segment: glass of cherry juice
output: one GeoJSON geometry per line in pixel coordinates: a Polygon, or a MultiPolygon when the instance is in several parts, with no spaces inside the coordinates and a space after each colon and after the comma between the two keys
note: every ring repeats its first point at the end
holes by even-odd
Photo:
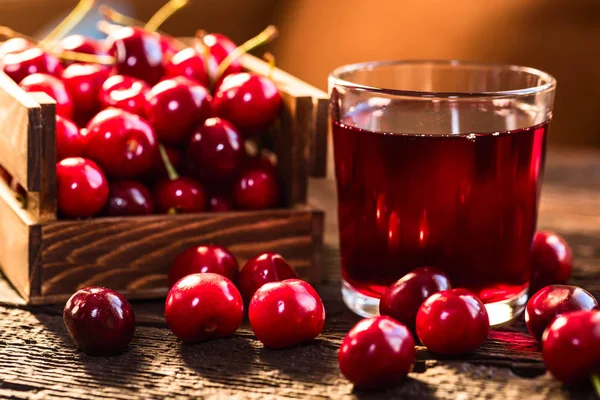
{"type": "Polygon", "coordinates": [[[548,126],[551,117],[556,82],[553,77],[539,70],[524,67],[445,61],[380,61],[343,66],[333,71],[329,78],[329,87],[335,160],[344,301],[350,309],[363,316],[377,315],[379,298],[385,288],[418,266],[432,266],[446,272],[455,287],[464,287],[477,294],[486,305],[492,325],[499,325],[512,319],[522,311],[526,301],[533,240],[544,164],[548,126]]]}

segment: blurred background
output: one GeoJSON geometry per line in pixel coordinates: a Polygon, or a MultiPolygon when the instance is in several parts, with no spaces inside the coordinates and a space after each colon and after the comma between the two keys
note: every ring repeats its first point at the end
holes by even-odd
{"type": "MultiPolygon", "coordinates": [[[[550,139],[552,146],[587,147],[600,147],[600,0],[489,0],[485,1],[463,0],[446,1],[440,0],[415,1],[409,0],[192,0],[192,4],[172,17],[161,29],[175,36],[191,36],[198,28],[226,34],[239,44],[262,30],[267,24],[274,23],[280,30],[280,37],[266,49],[275,54],[279,67],[326,91],[327,74],[337,66],[348,63],[379,59],[453,59],[520,64],[541,69],[554,75],[559,82],[550,139]]],[[[76,4],[77,0],[0,0],[0,24],[37,37],[42,37],[76,4]]],[[[163,0],[98,0],[139,19],[146,20],[163,4],[163,0]]],[[[76,31],[80,33],[97,36],[94,22],[100,18],[93,12],[76,31]]]]}

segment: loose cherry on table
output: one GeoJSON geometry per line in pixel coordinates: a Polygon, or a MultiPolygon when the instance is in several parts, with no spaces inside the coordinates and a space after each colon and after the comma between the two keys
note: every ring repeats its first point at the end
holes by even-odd
{"type": "Polygon", "coordinates": [[[243,138],[235,127],[225,120],[218,118],[208,118],[194,130],[187,146],[186,155],[186,161],[188,165],[188,169],[195,177],[204,182],[217,182],[230,181],[239,174],[246,155],[243,138]]]}
{"type": "Polygon", "coordinates": [[[166,321],[169,328],[181,341],[188,343],[199,342],[231,335],[239,328],[243,320],[243,301],[239,292],[233,283],[223,276],[212,273],[199,273],[188,275],[177,282],[170,290],[166,299],[165,312],[166,321]]]}
{"type": "Polygon", "coordinates": [[[56,150],[57,162],[69,157],[84,157],[85,139],[78,128],[75,123],[68,119],[59,115],[56,115],[56,125],[55,129],[56,135],[56,150]]]}
{"type": "Polygon", "coordinates": [[[142,80],[124,75],[114,75],[106,79],[99,92],[99,101],[102,108],[113,107],[144,117],[145,94],[150,90],[150,86],[142,80]]]}
{"type": "Polygon", "coordinates": [[[575,286],[567,285],[552,285],[544,288],[533,295],[527,304],[525,312],[525,319],[528,330],[533,337],[540,342],[544,331],[551,323],[555,318],[567,312],[582,310],[590,310],[600,308],[599,304],[594,297],[590,293],[583,289],[575,286]]]}
{"type": "MultiPolygon", "coordinates": [[[[576,311],[567,313],[554,320],[544,333],[542,344],[542,354],[545,365],[552,375],[565,384],[573,384],[588,379],[592,374],[597,374],[600,363],[600,311],[576,311]]],[[[597,375],[592,379],[598,381],[597,375]]]]}
{"type": "Polygon", "coordinates": [[[209,195],[208,206],[209,211],[214,212],[227,212],[232,210],[233,208],[232,204],[230,200],[227,196],[215,194],[210,196],[209,195]]]}
{"type": "Polygon", "coordinates": [[[64,159],[57,163],[56,177],[57,179],[57,202],[60,213],[66,216],[75,218],[82,217],[90,217],[100,212],[106,203],[109,192],[107,180],[102,171],[97,164],[90,160],[83,158],[76,157],[64,159]]]}
{"type": "Polygon", "coordinates": [[[469,352],[477,349],[485,342],[490,328],[488,315],[484,304],[475,295],[464,289],[453,289],[436,293],[431,296],[421,305],[416,318],[416,331],[421,342],[432,352],[447,355],[456,355],[469,352]]]}
{"type": "Polygon", "coordinates": [[[389,316],[405,325],[413,332],[415,332],[416,317],[422,303],[429,297],[435,293],[445,290],[451,289],[451,284],[449,278],[441,271],[432,267],[420,267],[406,275],[386,289],[386,291],[382,294],[379,306],[379,310],[381,315],[389,316]]]}
{"type": "Polygon", "coordinates": [[[279,189],[276,176],[264,169],[249,169],[242,173],[238,179],[233,183],[233,193],[235,205],[240,209],[253,210],[265,209],[274,207],[278,204],[279,196],[279,189]]]}
{"type": "Polygon", "coordinates": [[[293,269],[281,255],[273,252],[266,252],[258,255],[247,261],[239,275],[238,284],[241,293],[245,301],[249,302],[256,291],[266,283],[284,281],[282,280],[297,278],[297,275],[293,269]]]}
{"type": "Polygon", "coordinates": [[[25,77],[35,73],[44,73],[59,77],[63,69],[62,65],[57,57],[51,54],[45,52],[37,46],[23,51],[6,55],[2,60],[3,71],[16,82],[20,83],[25,77]]]}
{"type": "Polygon", "coordinates": [[[169,284],[172,286],[180,279],[188,275],[196,273],[215,273],[226,277],[233,282],[236,282],[239,268],[237,261],[233,255],[225,247],[214,245],[199,245],[188,249],[179,254],[171,264],[169,270],[169,284]]]}
{"type": "Polygon", "coordinates": [[[133,309],[124,296],[110,289],[99,287],[87,287],[74,293],[64,306],[63,317],[65,325],[71,337],[79,348],[87,354],[105,356],[118,354],[125,351],[135,332],[135,315],[133,309]]]}
{"type": "Polygon", "coordinates": [[[255,74],[243,72],[226,76],[216,91],[213,103],[216,116],[226,119],[239,129],[245,137],[255,136],[270,126],[278,117],[282,103],[281,96],[274,82],[268,78],[255,74]]]}
{"type": "Polygon", "coordinates": [[[157,33],[145,31],[144,29],[136,27],[122,27],[114,32],[106,39],[105,46],[109,54],[115,57],[117,72],[122,75],[130,76],[141,79],[151,85],[157,84],[164,74],[164,66],[163,68],[164,55],[160,38],[157,33]]]}
{"type": "Polygon", "coordinates": [[[167,144],[174,145],[186,143],[193,128],[212,115],[211,103],[212,99],[210,94],[205,87],[185,77],[176,77],[163,80],[152,88],[146,95],[145,114],[150,122],[154,127],[161,142],[167,144]]]}
{"type": "Polygon", "coordinates": [[[350,330],[343,340],[338,355],[339,366],[342,374],[358,388],[367,389],[378,389],[390,386],[403,380],[412,369],[416,359],[415,343],[410,331],[406,326],[387,316],[378,316],[361,320],[350,330]]]}
{"type": "Polygon", "coordinates": [[[122,216],[145,215],[152,214],[154,210],[153,199],[148,189],[142,183],[135,181],[114,181],[109,184],[109,196],[105,210],[105,214],[109,216],[122,216]]]}
{"type": "Polygon", "coordinates": [[[89,64],[75,63],[67,67],[62,74],[62,79],[66,87],[72,98],[75,110],[78,114],[89,114],[97,112],[100,107],[99,96],[100,90],[106,80],[110,74],[110,69],[104,66],[97,64],[89,64]]]}
{"type": "MultiPolygon", "coordinates": [[[[75,34],[66,37],[59,41],[59,49],[65,51],[77,52],[78,53],[96,55],[108,55],[107,51],[104,46],[104,42],[96,40],[92,38],[81,35],[75,34]]],[[[71,64],[71,61],[67,61],[66,64],[71,64]]]]}
{"type": "Polygon", "coordinates": [[[23,38],[18,37],[14,37],[7,40],[0,44],[0,60],[2,60],[6,55],[11,54],[22,52],[35,46],[35,44],[28,40],[23,38]]]}
{"type": "Polygon", "coordinates": [[[218,68],[218,64],[215,58],[209,54],[207,59],[204,54],[199,54],[194,48],[186,48],[175,54],[165,65],[165,76],[170,78],[179,76],[183,76],[204,86],[209,88],[211,81],[209,76],[214,76],[218,68]]]}
{"type": "Polygon", "coordinates": [[[47,94],[56,101],[56,114],[70,119],[74,116],[74,107],[73,100],[63,81],[62,81],[54,76],[44,73],[35,73],[26,77],[20,82],[20,86],[27,92],[43,92],[47,94]]]}
{"type": "Polygon", "coordinates": [[[530,287],[531,292],[534,293],[540,289],[548,285],[564,283],[570,278],[573,265],[573,259],[571,249],[564,239],[555,233],[542,231],[536,233],[534,240],[533,247],[530,287]]]}
{"type": "MultiPolygon", "coordinates": [[[[216,33],[204,35],[203,42],[209,49],[210,54],[218,66],[231,52],[233,52],[238,46],[229,38],[222,34],[216,33]]],[[[243,70],[242,66],[239,60],[234,60],[226,70],[224,71],[223,76],[242,72],[243,70]]]]}
{"type": "Polygon", "coordinates": [[[286,348],[315,339],[322,331],[325,321],[325,310],[321,299],[313,287],[306,282],[298,279],[288,279],[283,281],[267,283],[258,289],[251,299],[249,307],[249,322],[258,340],[262,342],[267,348],[286,348]]]}
{"type": "Polygon", "coordinates": [[[137,115],[119,109],[109,108],[98,113],[87,125],[86,146],[86,157],[96,161],[109,176],[125,179],[130,179],[143,176],[151,169],[153,157],[158,145],[156,135],[152,126],[145,120],[137,115]]]}

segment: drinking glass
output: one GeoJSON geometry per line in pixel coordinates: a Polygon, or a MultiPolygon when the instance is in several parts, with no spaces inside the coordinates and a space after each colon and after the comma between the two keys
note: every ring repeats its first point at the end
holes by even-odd
{"type": "Polygon", "coordinates": [[[475,293],[486,305],[492,326],[505,323],[523,311],[527,296],[533,236],[536,230],[538,205],[544,165],[548,125],[551,118],[556,80],[546,72],[526,67],[451,61],[379,61],[342,66],[328,76],[334,148],[344,301],[351,310],[363,316],[377,315],[379,298],[386,287],[417,267],[432,266],[446,272],[455,287],[464,287],[475,293]]]}

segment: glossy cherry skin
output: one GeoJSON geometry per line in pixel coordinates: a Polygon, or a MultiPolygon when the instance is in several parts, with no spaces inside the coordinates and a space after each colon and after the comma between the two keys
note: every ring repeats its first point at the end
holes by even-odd
{"type": "Polygon", "coordinates": [[[553,285],[543,288],[532,296],[527,304],[525,312],[525,319],[527,327],[531,335],[540,343],[544,330],[550,325],[555,318],[567,312],[573,311],[599,309],[599,305],[595,298],[590,293],[583,289],[575,286],[567,285],[553,285]]]}
{"type": "Polygon", "coordinates": [[[59,59],[55,56],[44,52],[39,48],[35,47],[19,52],[6,55],[2,60],[3,71],[16,82],[20,83],[25,77],[35,73],[44,73],[59,77],[63,69],[59,59]]]}
{"type": "Polygon", "coordinates": [[[74,116],[73,100],[64,83],[59,79],[51,75],[43,73],[36,73],[26,77],[21,81],[20,85],[26,92],[43,92],[47,94],[56,101],[56,114],[70,119],[74,116]]]}
{"type": "MultiPolygon", "coordinates": [[[[203,40],[205,45],[209,48],[210,53],[216,62],[217,66],[232,52],[237,48],[237,45],[229,38],[222,34],[217,33],[213,33],[205,36],[203,40]]],[[[224,72],[223,76],[229,75],[234,73],[238,73],[244,71],[239,60],[234,60],[231,64],[224,72]]]]}
{"type": "Polygon", "coordinates": [[[293,269],[281,255],[273,252],[266,252],[258,255],[247,261],[247,262],[239,273],[238,286],[245,301],[248,303],[256,291],[266,283],[283,281],[284,280],[297,278],[297,275],[293,269]]]}
{"type": "Polygon", "coordinates": [[[534,239],[532,254],[532,263],[530,283],[530,289],[532,293],[548,285],[564,283],[570,278],[573,266],[573,257],[570,247],[563,238],[556,234],[551,232],[537,232],[534,239]]]}
{"type": "Polygon", "coordinates": [[[325,321],[325,310],[321,299],[313,287],[306,282],[298,279],[290,279],[279,282],[267,283],[258,289],[250,301],[248,314],[250,324],[257,338],[266,347],[279,349],[294,346],[315,339],[322,331],[325,321]]]}
{"type": "Polygon", "coordinates": [[[255,156],[246,158],[245,166],[245,170],[262,170],[269,174],[273,176],[277,176],[276,164],[272,159],[267,156],[263,154],[260,154],[255,156]]]}
{"type": "Polygon", "coordinates": [[[429,297],[421,306],[417,314],[416,323],[416,331],[421,342],[432,352],[447,355],[456,355],[466,353],[477,349],[485,342],[490,328],[488,315],[485,306],[475,295],[464,289],[453,289],[436,293],[429,297]]]}
{"type": "Polygon", "coordinates": [[[190,178],[186,177],[181,177],[174,180],[164,179],[154,186],[153,196],[155,200],[156,208],[157,212],[162,213],[186,213],[201,212],[206,209],[206,194],[204,188],[201,184],[190,178]]]}
{"type": "Polygon", "coordinates": [[[237,261],[233,255],[225,247],[214,245],[199,245],[188,249],[179,254],[171,264],[169,271],[169,284],[172,286],[180,279],[188,275],[196,273],[214,273],[224,276],[233,282],[236,282],[239,268],[237,261]]]}
{"type": "Polygon", "coordinates": [[[89,64],[75,63],[67,67],[62,74],[62,79],[66,87],[72,98],[74,106],[76,112],[82,114],[88,114],[97,112],[100,108],[99,97],[100,89],[110,74],[110,69],[98,64],[89,64]]]}
{"type": "Polygon", "coordinates": [[[0,60],[4,58],[8,54],[12,54],[22,52],[35,46],[34,44],[28,40],[23,38],[15,37],[16,38],[11,38],[3,42],[0,46],[0,60]]]}
{"type": "Polygon", "coordinates": [[[417,313],[421,305],[427,298],[435,293],[452,288],[449,278],[441,271],[432,267],[421,267],[414,270],[387,288],[385,292],[382,294],[379,306],[379,311],[381,315],[389,316],[408,327],[414,333],[417,313]]]}
{"type": "Polygon", "coordinates": [[[237,73],[225,77],[216,91],[213,104],[216,116],[226,119],[239,129],[247,137],[257,135],[269,127],[278,117],[282,103],[281,96],[274,82],[265,77],[250,73],[237,73]]]}
{"type": "Polygon", "coordinates": [[[75,157],[64,159],[57,163],[57,202],[60,213],[66,216],[75,218],[84,217],[90,217],[100,212],[106,203],[108,198],[109,191],[108,186],[108,182],[102,170],[93,161],[83,158],[75,157]]]}
{"type": "Polygon", "coordinates": [[[243,320],[243,303],[240,293],[232,282],[224,276],[212,273],[199,273],[186,276],[174,284],[170,290],[166,299],[165,312],[166,321],[169,328],[181,341],[188,343],[194,343],[232,335],[240,326],[243,320]]]}
{"type": "Polygon", "coordinates": [[[158,38],[161,45],[161,48],[163,52],[164,58],[167,61],[180,51],[181,47],[177,40],[172,37],[167,36],[163,34],[158,33],[158,38]]]}
{"type": "Polygon", "coordinates": [[[232,204],[228,197],[221,195],[210,195],[208,202],[208,210],[212,212],[227,212],[232,210],[233,208],[232,204]]]}
{"type": "MultiPolygon", "coordinates": [[[[92,38],[81,35],[75,34],[74,35],[70,35],[59,41],[59,46],[60,50],[63,50],[86,54],[97,55],[106,55],[108,54],[104,46],[104,42],[96,40],[92,38]]],[[[73,61],[66,60],[64,64],[72,64],[73,61]]]]}
{"type": "Polygon", "coordinates": [[[128,76],[118,75],[113,75],[104,81],[99,92],[99,101],[102,108],[113,107],[118,108],[143,117],[144,113],[145,97],[150,88],[148,84],[142,80],[128,76]]]}
{"type": "Polygon", "coordinates": [[[188,170],[192,172],[196,178],[204,182],[215,182],[230,181],[240,173],[245,157],[244,139],[233,125],[221,118],[209,118],[194,130],[187,146],[186,161],[189,165],[188,170]]]}
{"type": "Polygon", "coordinates": [[[338,355],[339,366],[342,374],[358,388],[365,389],[379,389],[387,387],[402,381],[412,369],[416,359],[415,343],[410,331],[407,327],[391,318],[386,316],[376,316],[359,321],[348,333],[343,340],[338,355]]]}
{"type": "Polygon", "coordinates": [[[78,128],[75,123],[68,119],[59,115],[56,115],[56,150],[57,162],[69,157],[84,157],[85,139],[78,128]]]}
{"type": "Polygon", "coordinates": [[[147,121],[137,115],[119,109],[109,108],[98,113],[87,125],[86,146],[86,156],[98,163],[109,176],[125,179],[129,179],[144,176],[151,168],[154,154],[157,150],[158,142],[153,128],[147,121]]]}
{"type": "Polygon", "coordinates": [[[163,77],[164,73],[163,61],[164,57],[163,50],[160,38],[158,34],[146,31],[141,28],[135,27],[122,27],[108,37],[105,43],[105,47],[108,51],[108,53],[116,58],[116,66],[118,74],[130,76],[143,80],[149,84],[154,85],[163,77]]]}
{"type": "Polygon", "coordinates": [[[593,374],[597,373],[600,365],[600,311],[595,310],[591,311],[575,311],[564,314],[554,320],[544,333],[542,341],[542,355],[546,367],[554,377],[566,384],[571,384],[586,380],[593,374]]]}
{"type": "MultiPolygon", "coordinates": [[[[163,179],[169,177],[164,163],[161,156],[160,151],[156,151],[154,155],[151,169],[147,175],[147,179],[155,182],[163,179]]],[[[181,152],[178,148],[165,146],[164,147],[170,162],[177,172],[179,171],[182,161],[182,157],[181,152]]]]}
{"type": "Polygon", "coordinates": [[[152,214],[154,210],[153,199],[148,189],[142,183],[135,181],[114,181],[109,184],[109,195],[104,214],[111,216],[122,216],[145,215],[152,214]]]}
{"type": "Polygon", "coordinates": [[[146,95],[145,114],[150,122],[155,128],[160,141],[172,145],[186,143],[194,127],[212,115],[211,103],[212,99],[206,88],[195,82],[181,76],[163,80],[152,88],[146,95]]]}
{"type": "Polygon", "coordinates": [[[165,76],[170,78],[179,76],[183,76],[208,88],[210,84],[209,74],[206,69],[206,64],[208,64],[208,68],[211,76],[215,75],[218,68],[218,64],[213,56],[209,56],[206,62],[203,55],[199,54],[194,48],[186,48],[175,54],[165,65],[165,76]]]}
{"type": "Polygon", "coordinates": [[[271,208],[275,207],[278,203],[279,193],[279,189],[275,175],[269,173],[263,169],[255,169],[251,170],[247,170],[234,182],[233,189],[234,202],[238,208],[248,210],[255,210],[271,208]]]}
{"type": "Polygon", "coordinates": [[[90,355],[106,356],[119,354],[125,351],[135,332],[135,317],[134,310],[125,297],[115,291],[102,287],[91,286],[77,291],[67,302],[63,311],[63,319],[68,332],[78,348],[90,355]]]}

